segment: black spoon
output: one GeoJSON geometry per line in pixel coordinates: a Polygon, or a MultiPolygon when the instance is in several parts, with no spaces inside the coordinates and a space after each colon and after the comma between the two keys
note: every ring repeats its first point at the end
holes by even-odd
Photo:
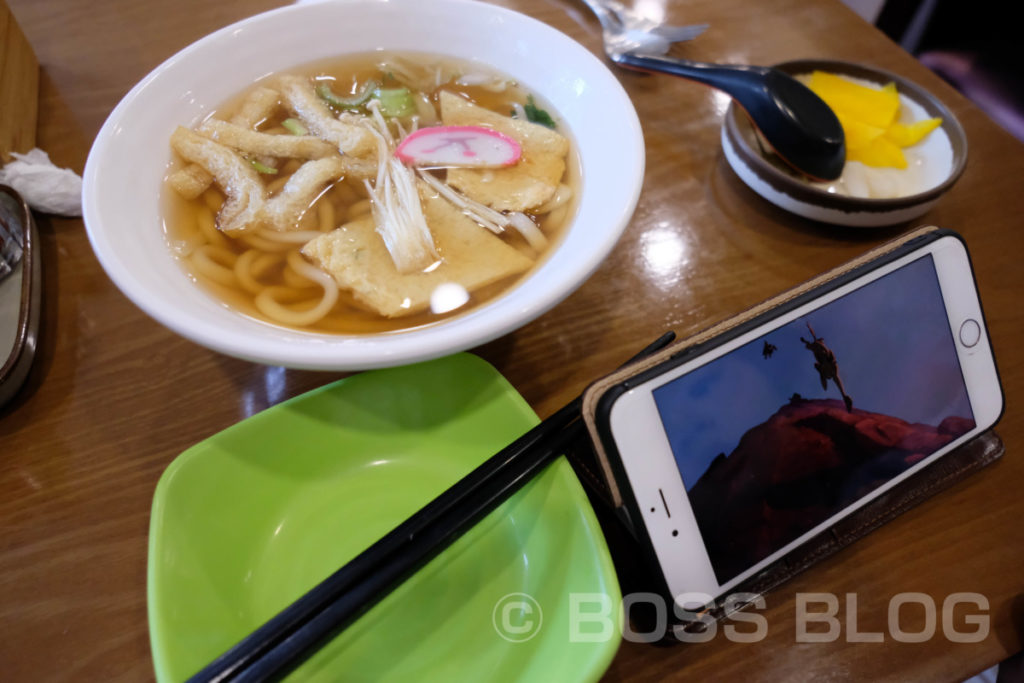
{"type": "Polygon", "coordinates": [[[633,69],[671,74],[709,85],[729,94],[746,113],[776,154],[795,170],[815,180],[834,180],[841,175],[845,162],[845,140],[843,130],[835,114],[825,102],[801,82],[777,69],[759,66],[712,64],[660,56],[624,52],[609,55],[617,64],[633,69]]]}
{"type": "Polygon", "coordinates": [[[794,78],[774,68],[754,66],[711,64],[665,57],[672,44],[694,38],[707,28],[705,24],[673,27],[646,19],[614,0],[582,0],[593,12],[601,24],[605,54],[616,64],[632,69],[667,73],[703,83],[726,92],[745,110],[754,125],[780,158],[797,171],[815,180],[833,180],[839,177],[845,164],[845,140],[843,131],[833,111],[812,91],[794,78]]]}

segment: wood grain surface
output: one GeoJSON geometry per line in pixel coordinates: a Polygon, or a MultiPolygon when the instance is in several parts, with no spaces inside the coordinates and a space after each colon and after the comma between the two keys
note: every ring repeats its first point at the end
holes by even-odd
{"type": "Polygon", "coordinates": [[[32,48],[4,0],[0,0],[0,164],[12,160],[11,152],[26,152],[34,148],[38,99],[38,64],[32,48]]]}
{"type": "MultiPolygon", "coordinates": [[[[970,157],[962,179],[927,216],[884,230],[843,229],[791,216],[758,197],[724,163],[718,136],[727,99],[704,87],[666,76],[616,72],[638,110],[646,138],[647,170],[639,206],[620,245],[595,274],[560,306],[514,333],[474,351],[497,366],[542,417],[667,328],[685,336],[921,224],[934,224],[960,231],[969,243],[1004,385],[1007,409],[998,429],[1006,444],[1005,458],[772,592],[762,613],[768,620],[767,638],[743,645],[721,637],[707,643],[658,647],[624,642],[605,680],[958,681],[1021,649],[1024,640],[1024,148],[974,106],[837,0],[688,0],[668,3],[666,20],[712,24],[698,40],[676,48],[677,55],[710,61],[762,63],[814,56],[864,62],[898,73],[933,91],[957,113],[970,141],[970,157]],[[916,645],[897,642],[886,632],[886,614],[893,595],[924,592],[940,604],[950,593],[975,592],[986,596],[991,633],[981,643],[956,644],[940,636],[916,645]],[[796,593],[835,593],[849,622],[835,643],[798,643],[795,637],[796,593]],[[857,632],[883,632],[884,643],[849,642],[857,632]],[[845,594],[856,594],[856,610],[845,610],[845,594]]],[[[90,249],[81,220],[38,216],[46,287],[40,350],[27,386],[0,414],[0,679],[7,681],[149,681],[153,677],[146,620],[146,561],[150,503],[159,474],[183,450],[252,413],[340,377],[334,374],[266,368],[213,353],[171,333],[137,310],[106,277],[90,249]]],[[[57,165],[81,172],[93,137],[121,96],[160,62],[206,33],[280,3],[272,0],[6,0],[40,60],[38,143],[57,165]]],[[[600,27],[577,0],[506,0],[501,3],[549,23],[600,55],[600,27]]],[[[917,630],[912,606],[901,624],[917,630]]]]}

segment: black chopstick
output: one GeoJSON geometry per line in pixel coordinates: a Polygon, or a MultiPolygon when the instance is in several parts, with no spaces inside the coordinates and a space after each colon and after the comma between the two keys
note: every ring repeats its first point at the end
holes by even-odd
{"type": "MultiPolygon", "coordinates": [[[[583,430],[580,414],[582,398],[578,397],[484,462],[398,526],[190,678],[190,683],[230,681],[264,681],[283,676],[368,609],[526,483],[549,462],[561,454],[565,446],[583,430]]],[[[673,332],[667,332],[628,361],[632,363],[665,347],[676,337],[673,332]]]]}
{"type": "Polygon", "coordinates": [[[575,420],[552,439],[528,451],[509,475],[488,480],[464,499],[458,507],[447,511],[420,533],[410,538],[400,551],[389,556],[375,571],[368,574],[296,630],[276,647],[266,653],[232,680],[238,683],[275,680],[300,664],[311,654],[350,624],[528,482],[548,464],[560,455],[564,446],[583,429],[582,420],[575,420]]]}

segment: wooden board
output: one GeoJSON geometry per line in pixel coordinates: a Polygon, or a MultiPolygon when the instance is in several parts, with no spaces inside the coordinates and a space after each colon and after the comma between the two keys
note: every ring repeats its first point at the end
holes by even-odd
{"type": "Polygon", "coordinates": [[[38,107],[39,67],[34,53],[4,0],[0,0],[0,162],[6,163],[11,160],[10,152],[26,152],[34,147],[38,107]]]}

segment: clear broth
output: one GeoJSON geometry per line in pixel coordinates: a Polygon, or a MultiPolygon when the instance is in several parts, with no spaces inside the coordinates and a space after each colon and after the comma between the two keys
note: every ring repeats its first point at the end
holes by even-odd
{"type": "MultiPolygon", "coordinates": [[[[501,236],[504,241],[534,259],[532,267],[522,273],[470,292],[469,301],[452,312],[438,314],[428,311],[390,318],[368,309],[342,288],[337,302],[326,316],[312,325],[290,325],[268,318],[254,305],[255,294],[230,277],[210,278],[193,265],[190,255],[203,245],[210,244],[224,248],[216,250],[225,270],[230,270],[227,253],[236,258],[254,246],[213,229],[211,223],[224,197],[216,183],[194,200],[185,199],[165,184],[164,201],[164,226],[166,242],[192,280],[199,286],[233,310],[269,324],[314,332],[336,334],[376,334],[410,330],[465,314],[504,294],[529,276],[555,250],[576,211],[580,185],[580,169],[575,144],[555,110],[535,97],[537,105],[548,111],[559,125],[557,131],[571,141],[562,182],[572,188],[572,197],[567,204],[543,216],[526,210],[549,240],[545,250],[538,255],[514,229],[508,228],[501,236]]],[[[443,66],[447,71],[494,75],[510,82],[504,92],[495,92],[483,86],[447,82],[427,93],[436,110],[441,89],[465,96],[480,106],[508,116],[514,103],[525,104],[529,93],[504,74],[478,64],[442,56],[402,53],[374,53],[317,62],[288,73],[319,79],[333,79],[332,89],[340,95],[352,94],[370,78],[382,78],[380,63],[397,59],[406,64],[443,66]]],[[[323,212],[333,213],[334,229],[363,214],[367,193],[361,181],[343,178],[322,192],[298,222],[301,229],[317,229],[323,212]]],[[[285,293],[274,298],[299,312],[318,303],[322,289],[301,284],[288,275],[283,260],[260,274],[259,285],[278,287],[285,293]]],[[[285,163],[278,174],[264,177],[265,186],[278,189],[301,162],[293,159],[285,163]]],[[[232,98],[209,116],[227,121],[245,99],[249,89],[232,98]]],[[[256,130],[270,132],[281,129],[281,122],[291,114],[279,108],[278,115],[261,123],[256,130]]],[[[175,154],[167,175],[185,166],[175,154]]],[[[299,251],[305,243],[295,243],[287,251],[299,251]]],[[[388,88],[403,84],[401,76],[398,83],[384,83],[388,88]]],[[[265,252],[288,253],[277,248],[265,252]]]]}

